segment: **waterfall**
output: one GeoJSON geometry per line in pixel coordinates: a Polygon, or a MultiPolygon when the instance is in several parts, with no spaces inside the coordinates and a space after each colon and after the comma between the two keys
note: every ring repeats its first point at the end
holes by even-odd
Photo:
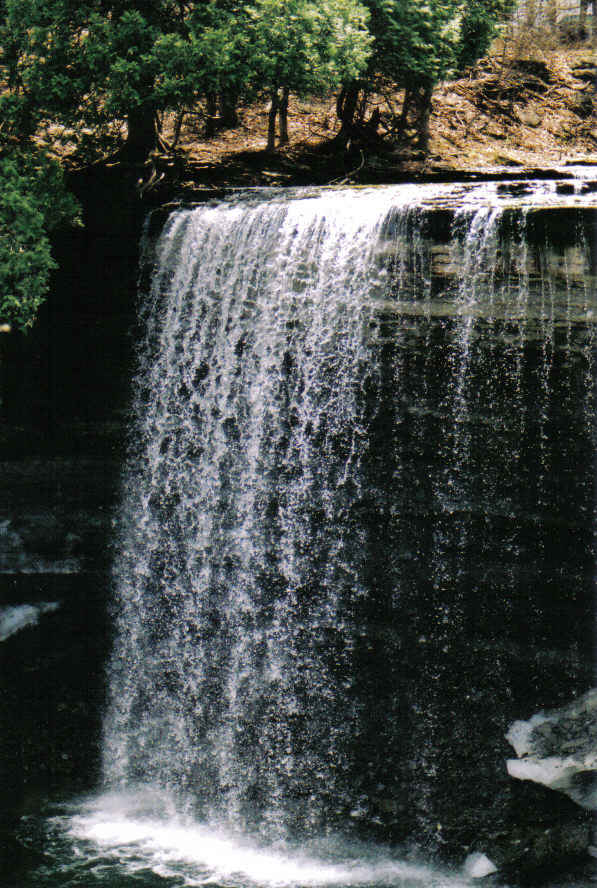
{"type": "Polygon", "coordinates": [[[362,296],[372,284],[371,266],[385,212],[374,202],[365,205],[347,197],[342,214],[331,197],[256,206],[233,205],[182,212],[172,216],[157,247],[146,342],[140,365],[135,434],[139,436],[141,458],[128,479],[123,552],[116,572],[122,596],[112,677],[112,706],[106,732],[107,781],[152,780],[201,800],[202,815],[242,824],[258,815],[273,828],[283,828],[288,817],[297,824],[320,826],[322,799],[329,797],[333,808],[346,808],[343,791],[356,712],[350,688],[355,602],[364,595],[361,530],[355,516],[362,493],[361,462],[367,446],[366,387],[375,370],[368,346],[371,307],[362,296]]]}
{"type": "Polygon", "coordinates": [[[414,832],[428,848],[450,841],[447,808],[461,778],[451,770],[450,754],[471,743],[445,731],[464,722],[476,737],[495,729],[495,711],[511,693],[510,671],[522,619],[531,646],[544,637],[551,613],[525,611],[530,586],[581,580],[577,552],[551,573],[548,545],[554,524],[575,521],[578,535],[587,534],[592,497],[573,474],[592,441],[593,293],[582,281],[588,261],[582,242],[553,257],[546,242],[529,245],[526,214],[493,195],[490,203],[461,202],[439,239],[429,233],[433,209],[406,187],[243,198],[172,213],[148,254],[153,273],[141,306],[145,333],[139,352],[130,457],[117,529],[115,643],[109,670],[109,702],[104,731],[104,777],[108,790],[161,789],[181,814],[271,839],[301,838],[372,823],[385,826],[402,840],[414,832]],[[577,453],[563,448],[557,436],[569,421],[580,424],[577,453]],[[497,622],[508,637],[508,645],[495,646],[497,622]],[[463,662],[467,664],[467,692],[461,688],[463,662]]]}

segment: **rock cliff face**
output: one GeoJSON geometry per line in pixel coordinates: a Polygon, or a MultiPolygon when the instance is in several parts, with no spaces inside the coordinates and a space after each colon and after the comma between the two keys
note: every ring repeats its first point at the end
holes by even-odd
{"type": "MultiPolygon", "coordinates": [[[[374,423],[371,471],[387,478],[386,495],[368,508],[387,512],[387,537],[373,542],[374,555],[403,579],[402,622],[390,624],[393,588],[378,587],[363,610],[364,631],[356,652],[370,676],[373,660],[380,680],[359,690],[371,703],[373,731],[361,741],[373,748],[379,733],[391,733],[387,723],[404,712],[384,710],[383,699],[393,699],[396,668],[381,656],[388,649],[409,666],[396,678],[405,695],[420,686],[421,698],[401,741],[410,759],[401,778],[411,787],[420,769],[428,769],[427,783],[415,806],[428,849],[461,862],[468,853],[487,853],[502,871],[534,870],[556,859],[565,863],[588,845],[587,819],[566,800],[553,806],[548,790],[508,780],[503,764],[508,752],[503,737],[507,724],[527,711],[556,706],[591,684],[592,534],[592,513],[578,522],[567,507],[556,515],[548,500],[582,498],[588,514],[592,501],[590,452],[565,453],[566,466],[584,465],[582,482],[545,478],[540,515],[529,509],[508,510],[500,499],[497,479],[486,482],[495,493],[492,514],[481,497],[471,495],[465,518],[482,537],[483,547],[466,538],[471,567],[462,582],[470,596],[457,615],[463,630],[475,626],[475,640],[459,637],[446,654],[441,627],[427,627],[438,593],[429,580],[427,563],[400,530],[397,503],[413,526],[425,527],[433,517],[424,473],[444,445],[431,438],[442,425],[442,402],[410,404],[408,385],[398,399],[395,379],[388,370],[382,407],[374,423]],[[438,714],[431,743],[414,732],[416,717],[430,707],[438,714]],[[404,452],[419,426],[422,451],[410,450],[398,476],[392,465],[392,447],[404,452]],[[558,583],[576,589],[562,615],[558,583]],[[428,762],[439,748],[445,771],[437,776],[428,762]],[[463,811],[463,785],[473,804],[463,811]],[[502,552],[497,541],[506,536],[510,545],[502,552]],[[452,707],[450,694],[456,694],[460,709],[452,707]],[[430,809],[442,815],[431,823],[430,809]],[[476,762],[474,780],[468,770],[476,762]]],[[[134,355],[138,246],[145,208],[108,181],[78,183],[86,204],[86,230],[65,235],[55,248],[61,267],[39,325],[27,338],[0,336],[3,411],[0,426],[0,467],[3,495],[0,505],[0,607],[31,607],[20,631],[10,633],[0,645],[0,687],[3,722],[0,737],[0,814],[7,828],[36,797],[91,789],[98,779],[105,662],[110,646],[111,548],[119,498],[119,476],[126,450],[129,388],[134,355]]],[[[557,244],[540,260],[564,270],[575,292],[584,286],[585,268],[577,246],[579,230],[587,243],[595,243],[595,215],[564,210],[528,215],[527,242],[557,244]]],[[[428,211],[424,251],[430,258],[431,290],[439,295],[462,274],[447,248],[453,214],[440,207],[428,211]]],[[[389,790],[390,778],[363,802],[365,817],[383,839],[413,826],[400,794],[389,790]]],[[[419,380],[429,343],[442,337],[452,321],[447,304],[425,320],[430,330],[427,339],[403,326],[411,350],[403,367],[406,382],[419,380]]],[[[562,393],[563,413],[545,419],[554,435],[577,417],[573,387],[580,378],[582,358],[570,345],[568,351],[580,369],[562,393]]],[[[483,451],[489,435],[487,418],[476,405],[467,419],[481,461],[500,457],[483,451]]],[[[397,313],[389,304],[380,342],[391,360],[403,344],[395,329],[397,313]]],[[[529,347],[555,376],[566,359],[563,347],[544,354],[535,342],[529,347]]],[[[528,387],[529,432],[542,420],[532,400],[542,394],[528,387]]],[[[544,268],[530,249],[529,276],[536,283],[544,268]]],[[[520,445],[524,473],[533,462],[528,439],[520,445]]],[[[554,331],[554,342],[564,343],[576,318],[554,331]]],[[[515,335],[503,317],[502,337],[494,352],[515,335]]],[[[443,537],[447,559],[458,554],[443,537]]],[[[447,367],[438,361],[436,377],[440,380],[447,367]]],[[[412,285],[421,275],[414,262],[412,285]]]]}
{"type": "Polygon", "coordinates": [[[104,662],[108,648],[106,605],[110,586],[110,539],[124,444],[130,372],[139,239],[145,208],[107,175],[79,178],[72,183],[84,209],[85,229],[62,233],[53,248],[60,267],[37,325],[28,335],[0,334],[0,475],[3,479],[0,506],[0,608],[16,629],[19,615],[37,614],[37,620],[22,620],[20,631],[11,632],[0,645],[0,691],[3,714],[0,741],[0,819],[10,821],[18,815],[29,796],[63,786],[88,789],[97,777],[104,662]]]}

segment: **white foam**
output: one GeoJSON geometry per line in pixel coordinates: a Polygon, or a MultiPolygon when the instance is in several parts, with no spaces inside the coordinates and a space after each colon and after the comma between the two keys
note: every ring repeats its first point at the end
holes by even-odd
{"type": "MultiPolygon", "coordinates": [[[[427,866],[394,858],[381,849],[359,846],[354,857],[343,847],[328,842],[327,854],[318,855],[278,846],[264,847],[245,837],[233,836],[210,826],[175,818],[166,820],[153,816],[127,816],[132,797],[122,797],[121,813],[118,813],[118,797],[112,794],[71,821],[70,834],[74,839],[92,843],[101,855],[118,860],[119,864],[130,871],[148,867],[160,875],[182,875],[189,886],[216,882],[226,885],[256,885],[274,888],[333,886],[385,885],[400,888],[463,888],[470,883],[458,876],[442,873],[427,866]]],[[[144,802],[136,809],[143,810],[144,802]]]]}
{"type": "Polygon", "coordinates": [[[23,629],[37,624],[41,615],[56,611],[60,606],[60,602],[40,602],[33,605],[29,604],[13,606],[7,606],[0,608],[0,642],[7,640],[10,637],[23,629]]]}

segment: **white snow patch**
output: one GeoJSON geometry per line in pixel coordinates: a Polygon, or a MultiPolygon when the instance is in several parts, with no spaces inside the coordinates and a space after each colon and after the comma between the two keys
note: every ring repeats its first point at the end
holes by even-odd
{"type": "Polygon", "coordinates": [[[39,621],[40,616],[56,611],[60,606],[60,602],[38,602],[40,603],[0,607],[0,642],[7,640],[8,638],[25,628],[36,625],[39,621]]]}
{"type": "Polygon", "coordinates": [[[530,738],[532,733],[536,727],[545,722],[551,719],[542,712],[532,716],[528,721],[516,720],[510,727],[505,738],[513,747],[518,757],[530,754],[534,751],[530,738]]]}
{"type": "Polygon", "coordinates": [[[483,878],[498,871],[496,865],[484,854],[479,852],[475,852],[468,855],[464,864],[464,871],[467,876],[474,879],[483,878]]]}

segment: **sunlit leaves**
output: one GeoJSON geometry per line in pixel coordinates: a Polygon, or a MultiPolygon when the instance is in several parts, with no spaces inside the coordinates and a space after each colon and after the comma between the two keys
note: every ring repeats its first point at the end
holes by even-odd
{"type": "Polygon", "coordinates": [[[511,0],[364,0],[371,13],[370,28],[375,38],[374,52],[370,66],[370,75],[379,74],[391,80],[398,86],[412,87],[435,83],[466,63],[474,61],[484,53],[495,30],[495,23],[511,9],[511,0]]]}
{"type": "Polygon", "coordinates": [[[371,50],[372,38],[366,26],[369,13],[357,0],[322,0],[318,4],[307,0],[256,0],[248,9],[252,74],[271,87],[284,86],[297,93],[315,92],[335,87],[357,76],[364,68],[371,50]]]}
{"type": "Polygon", "coordinates": [[[0,323],[10,323],[22,329],[32,326],[38,309],[48,292],[50,275],[56,265],[51,255],[49,233],[60,224],[77,221],[78,208],[75,201],[65,190],[60,169],[56,164],[36,154],[24,154],[19,152],[10,157],[0,157],[0,323]]]}

